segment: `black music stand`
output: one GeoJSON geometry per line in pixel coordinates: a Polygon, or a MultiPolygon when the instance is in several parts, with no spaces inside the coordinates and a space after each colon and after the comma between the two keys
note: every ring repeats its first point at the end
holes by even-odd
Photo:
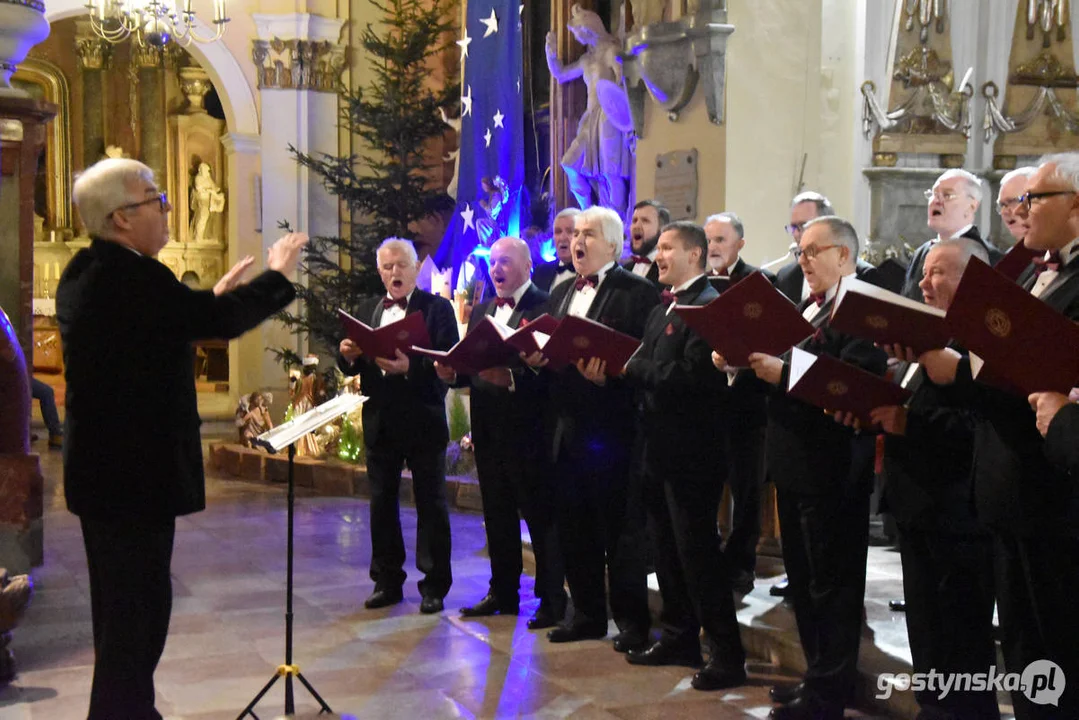
{"type": "Polygon", "coordinates": [[[284,713],[289,716],[295,712],[292,680],[294,675],[320,705],[319,714],[332,713],[331,709],[292,661],[293,653],[293,554],[294,496],[294,472],[295,442],[340,416],[350,412],[367,400],[365,396],[345,394],[337,397],[255,438],[255,443],[273,454],[288,446],[287,498],[287,578],[285,628],[285,662],[276,669],[275,673],[236,719],[241,720],[249,715],[255,720],[259,720],[254,711],[255,706],[281,677],[285,678],[284,713]]]}

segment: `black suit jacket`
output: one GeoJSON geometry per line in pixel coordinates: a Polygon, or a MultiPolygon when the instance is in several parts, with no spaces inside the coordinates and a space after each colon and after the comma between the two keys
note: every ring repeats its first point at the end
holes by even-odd
{"type": "MultiPolygon", "coordinates": [[[[659,282],[659,274],[658,265],[653,261],[649,268],[648,272],[643,277],[657,288],[661,290],[668,287],[659,282]]],[[[621,268],[632,274],[635,263],[631,260],[621,263],[621,268]]]]}
{"type": "MultiPolygon", "coordinates": [[[[635,431],[633,391],[624,379],[609,378],[604,386],[598,386],[587,380],[573,366],[552,372],[551,386],[552,438],[552,458],[557,458],[562,449],[581,455],[595,454],[588,448],[608,447],[615,453],[627,453],[635,431]]],[[[587,313],[588,318],[637,339],[642,338],[649,313],[659,300],[658,289],[646,280],[615,265],[605,276],[587,313]]],[[[575,290],[573,281],[556,285],[545,308],[552,316],[560,319],[566,315],[575,290]]]]}
{"type": "Polygon", "coordinates": [[[741,257],[730,270],[729,273],[732,285],[737,283],[744,279],[753,273],[758,271],[762,272],[767,279],[774,284],[776,283],[776,275],[767,269],[761,269],[746,263],[741,257]]]}
{"type": "Polygon", "coordinates": [[[550,292],[553,283],[558,274],[559,261],[555,260],[550,262],[540,264],[535,266],[532,276],[532,283],[540,290],[546,293],[550,292]]]}
{"type": "Polygon", "coordinates": [[[1045,452],[1050,462],[1055,468],[1069,474],[1072,484],[1079,479],[1079,405],[1072,403],[1061,409],[1051,422],[1045,440],[1045,452]]]}
{"type": "MultiPolygon", "coordinates": [[[[929,382],[924,369],[918,369],[908,386],[914,392],[907,404],[907,422],[905,435],[886,435],[883,471],[887,509],[898,521],[951,534],[971,534],[984,532],[984,527],[977,522],[974,509],[972,466],[974,451],[974,418],[968,410],[948,406],[940,388],[929,382]]],[[[910,367],[902,362],[897,368],[896,381],[901,381],[910,367]]]]}
{"type": "MultiPolygon", "coordinates": [[[[471,403],[472,437],[474,444],[503,449],[508,452],[529,454],[542,444],[548,390],[546,373],[537,373],[518,363],[511,367],[514,379],[513,391],[486,382],[477,376],[458,378],[458,384],[471,386],[471,403]]],[[[526,291],[510,316],[508,325],[513,328],[521,327],[522,320],[530,321],[542,314],[549,296],[533,283],[526,291]]],[[[487,301],[473,309],[468,328],[469,333],[487,316],[493,316],[495,309],[493,301],[487,301]]]]}
{"type": "MultiPolygon", "coordinates": [[[[956,403],[973,409],[976,414],[974,471],[976,507],[981,522],[1024,536],[1079,535],[1079,494],[1068,474],[1048,461],[1045,441],[1036,429],[1036,416],[1025,398],[973,380],[968,357],[960,361],[955,384],[950,388],[950,396],[956,403]]],[[[1079,258],[1073,258],[1041,297],[1043,302],[1073,320],[1079,320],[1079,258]]],[[[1036,277],[1032,266],[1020,276],[1018,283],[1029,290],[1036,277]]],[[[1031,349],[1031,358],[1035,357],[1037,349],[1031,349]]]]}
{"type": "MultiPolygon", "coordinates": [[[[437,377],[432,359],[416,355],[410,356],[409,371],[404,374],[383,374],[374,360],[362,355],[352,364],[339,355],[338,366],[347,375],[360,375],[363,394],[369,397],[362,410],[365,444],[369,447],[388,446],[421,450],[444,449],[449,440],[444,401],[448,387],[437,377]]],[[[433,350],[449,350],[459,339],[454,311],[448,300],[416,288],[410,298],[405,314],[422,312],[433,350]]],[[[362,300],[352,314],[372,327],[379,328],[383,311],[383,295],[362,300]]]]}
{"type": "MultiPolygon", "coordinates": [[[[778,289],[794,303],[798,304],[802,302],[801,296],[804,276],[801,266],[796,262],[783,266],[777,273],[774,283],[778,289]]],[[[858,259],[856,263],[856,278],[883,287],[878,277],[877,268],[864,260],[858,259]]]]}
{"type": "Polygon", "coordinates": [[[66,268],[57,289],[57,317],[62,338],[66,384],[66,436],[64,446],[64,486],[69,511],[87,518],[161,521],[205,508],[205,495],[192,340],[237,337],[289,303],[296,296],[292,284],[281,274],[268,270],[245,285],[220,296],[187,288],[162,263],[109,241],[94,239],[89,247],[79,251],[66,268]]]}
{"type": "MultiPolygon", "coordinates": [[[[726,394],[726,374],[717,372],[711,360],[711,348],[697,333],[686,327],[681,317],[660,303],[651,310],[643,337],[642,346],[627,364],[625,377],[639,392],[645,450],[644,463],[653,473],[663,476],[697,476],[710,479],[723,461],[722,443],[716,442],[715,437],[723,412],[723,401],[726,394]]],[[[717,292],[703,276],[678,296],[678,304],[703,306],[718,297],[717,292]]]]}
{"type": "MultiPolygon", "coordinates": [[[[875,442],[870,434],[858,434],[838,423],[820,409],[792,397],[785,393],[789,377],[789,356],[786,356],[780,386],[773,389],[769,402],[766,453],[769,474],[778,489],[803,495],[827,494],[855,490],[868,491],[873,472],[875,442]]],[[[878,375],[884,375],[887,361],[885,353],[869,342],[834,330],[827,325],[832,303],[828,301],[811,322],[821,333],[801,342],[797,347],[816,355],[828,355],[878,375]]]]}
{"type": "MultiPolygon", "coordinates": [[[[924,276],[923,268],[926,255],[935,244],[935,240],[931,239],[922,244],[915,252],[908,266],[901,294],[916,301],[923,301],[923,296],[919,284],[924,276]]],[[[959,237],[967,238],[982,245],[988,253],[990,266],[994,265],[1003,257],[1003,253],[999,251],[986,240],[982,238],[977,227],[973,226],[959,237]]]]}

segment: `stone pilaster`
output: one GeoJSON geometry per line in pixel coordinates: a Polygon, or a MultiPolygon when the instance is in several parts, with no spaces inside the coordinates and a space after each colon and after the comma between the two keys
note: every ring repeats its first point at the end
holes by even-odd
{"type": "Polygon", "coordinates": [[[88,167],[101,158],[105,148],[104,71],[110,64],[111,48],[108,43],[94,35],[90,29],[88,21],[77,22],[76,53],[79,67],[82,73],[83,95],[83,167],[88,167]]]}

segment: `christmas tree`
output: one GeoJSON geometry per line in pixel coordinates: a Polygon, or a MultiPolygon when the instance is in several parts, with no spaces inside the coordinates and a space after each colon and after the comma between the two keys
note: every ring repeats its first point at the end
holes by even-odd
{"type": "MultiPolygon", "coordinates": [[[[453,202],[440,187],[430,188],[427,146],[430,140],[441,137],[446,130],[438,109],[456,106],[460,91],[455,81],[438,88],[431,82],[431,69],[436,57],[452,45],[451,0],[371,0],[383,16],[377,27],[369,24],[360,38],[366,56],[362,61],[375,75],[368,87],[342,91],[341,123],[362,140],[366,150],[358,156],[307,155],[290,147],[297,160],[321,179],[325,187],[342,202],[352,221],[349,237],[312,237],[301,266],[308,283],[296,286],[302,314],[283,312],[278,316],[294,334],[306,334],[312,346],[336,349],[342,334],[337,308],[352,309],[361,297],[384,292],[374,258],[377,247],[386,237],[414,238],[409,226],[429,215],[450,209],[453,202]]],[[[283,347],[275,351],[279,361],[292,365],[300,362],[293,351],[283,347]]]]}

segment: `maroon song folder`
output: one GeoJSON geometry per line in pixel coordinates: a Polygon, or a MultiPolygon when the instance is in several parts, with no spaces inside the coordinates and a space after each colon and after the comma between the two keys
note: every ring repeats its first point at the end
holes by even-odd
{"type": "Polygon", "coordinates": [[[1011,280],[1015,281],[1035,258],[1043,254],[1042,252],[1028,249],[1023,242],[1019,241],[992,267],[998,272],[1011,280]]]}
{"type": "Polygon", "coordinates": [[[518,359],[518,351],[504,341],[514,331],[490,316],[485,316],[482,322],[477,325],[460,341],[447,351],[441,351],[417,347],[411,348],[412,352],[435,359],[440,363],[450,366],[459,374],[473,375],[490,368],[507,366],[518,359]]]}
{"type": "Polygon", "coordinates": [[[414,346],[426,348],[431,345],[423,313],[418,311],[407,315],[403,319],[377,329],[372,328],[339,308],[338,314],[348,338],[354,341],[365,355],[374,358],[394,359],[396,355],[395,350],[399,349],[407,354],[414,346]]]}
{"type": "Polygon", "coordinates": [[[559,324],[559,320],[545,313],[530,321],[522,318],[519,328],[506,338],[506,343],[527,356],[541,350],[559,324]]]}
{"type": "Polygon", "coordinates": [[[877,407],[903,404],[910,395],[909,391],[895,383],[829,356],[817,356],[794,347],[791,354],[788,391],[790,395],[829,412],[851,412],[867,427],[870,423],[870,411],[877,407]]]}
{"type": "Polygon", "coordinates": [[[733,367],[749,367],[748,355],[757,351],[777,357],[814,332],[813,326],[803,318],[794,305],[758,271],[728,289],[718,298],[704,306],[675,306],[674,311],[682,317],[686,325],[695,331],[733,367]]]}
{"type": "Polygon", "coordinates": [[[918,354],[930,350],[945,347],[951,338],[951,332],[945,320],[946,312],[875,286],[851,276],[842,279],[833,305],[830,326],[842,332],[881,344],[901,344],[911,348],[918,354]]]}
{"type": "Polygon", "coordinates": [[[641,344],[639,340],[611,329],[601,324],[591,320],[574,316],[567,316],[561,320],[548,342],[543,347],[544,354],[549,358],[551,367],[556,368],[597,357],[607,362],[606,371],[609,376],[616,376],[620,373],[628,360],[641,344]]]}
{"type": "Polygon", "coordinates": [[[976,258],[972,258],[965,271],[947,315],[947,321],[955,337],[963,347],[984,360],[988,372],[1024,394],[1042,391],[1055,391],[1066,395],[1079,381],[1079,325],[1036,298],[1032,294],[976,258]]]}

